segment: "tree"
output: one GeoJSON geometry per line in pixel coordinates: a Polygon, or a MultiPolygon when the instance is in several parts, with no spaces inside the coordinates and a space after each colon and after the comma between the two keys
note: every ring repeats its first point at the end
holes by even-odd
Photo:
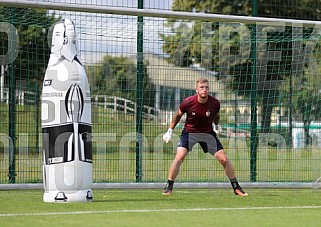
{"type": "MultiPolygon", "coordinates": [[[[317,0],[293,0],[289,2],[285,1],[257,0],[258,8],[258,16],[265,17],[275,17],[293,19],[317,20],[321,20],[321,15],[319,14],[320,2],[317,0]]],[[[210,0],[174,0],[172,8],[176,11],[198,12],[211,13],[222,14],[237,15],[252,16],[252,1],[232,1],[210,0]]]]}
{"type": "MultiPolygon", "coordinates": [[[[305,140],[304,142],[306,146],[311,145],[312,139],[309,132],[310,125],[312,121],[320,121],[321,119],[320,113],[321,103],[321,84],[320,73],[321,69],[317,70],[320,71],[315,74],[309,73],[305,71],[302,75],[292,78],[286,78],[284,84],[283,89],[280,90],[281,94],[281,97],[287,97],[289,93],[289,88],[291,85],[293,92],[292,102],[293,108],[296,112],[292,113],[296,116],[298,121],[303,122],[304,136],[305,140]],[[292,83],[292,85],[289,84],[292,83]]],[[[283,101],[286,103],[286,100],[283,101]]]]}
{"type": "MultiPolygon", "coordinates": [[[[245,59],[229,59],[223,56],[218,57],[216,53],[228,48],[230,52],[238,54],[240,50],[240,35],[229,31],[230,28],[219,27],[217,22],[210,23],[206,22],[171,19],[166,23],[172,33],[166,34],[162,34],[161,37],[164,41],[163,51],[169,55],[169,61],[175,65],[186,66],[181,62],[189,64],[191,62],[198,63],[204,68],[211,70],[218,70],[223,74],[227,74],[226,82],[229,89],[241,95],[248,96],[251,89],[251,74],[252,60],[250,57],[245,59]],[[229,42],[221,44],[219,42],[220,34],[225,32],[231,35],[229,42]],[[210,46],[206,44],[206,50],[211,52],[210,59],[206,56],[204,62],[204,41],[207,42],[204,35],[209,37],[210,46]],[[208,27],[207,31],[203,31],[204,24],[208,27]],[[178,58],[184,56],[184,61],[180,61],[178,58]],[[190,42],[182,41],[182,36],[190,42]]],[[[257,75],[260,82],[263,79],[266,83],[258,83],[258,95],[262,108],[262,132],[270,132],[270,127],[272,110],[277,103],[280,90],[280,82],[289,76],[291,69],[291,54],[292,30],[288,27],[282,32],[268,32],[269,36],[267,46],[267,50],[277,50],[281,51],[281,59],[278,63],[268,62],[266,75],[257,75]]],[[[320,5],[319,0],[297,0],[289,2],[278,2],[273,4],[269,1],[265,0],[258,0],[258,16],[267,17],[279,17],[292,19],[317,20],[321,20],[321,15],[317,12],[320,5]]],[[[193,0],[173,0],[173,10],[181,11],[196,12],[250,16],[252,14],[251,1],[235,1],[231,3],[230,1],[206,0],[201,1],[193,0]]],[[[248,24],[248,30],[252,32],[252,27],[248,24]]]]}
{"type": "Polygon", "coordinates": [[[232,2],[230,1],[208,0],[198,1],[200,0],[174,0],[173,3],[173,10],[178,11],[185,11],[190,12],[194,11],[197,12],[212,13],[231,14],[246,15],[250,15],[250,9],[251,11],[250,5],[251,5],[250,1],[236,1],[232,2]]]}
{"type": "MultiPolygon", "coordinates": [[[[43,78],[46,70],[50,54],[50,47],[48,41],[48,34],[49,28],[60,18],[56,18],[54,14],[48,16],[47,10],[43,10],[26,8],[0,7],[0,21],[12,24],[18,30],[19,43],[18,56],[12,64],[14,71],[10,71],[15,75],[16,80],[26,80],[29,85],[34,82],[37,83],[42,83],[43,78]]],[[[2,55],[7,54],[8,48],[9,38],[7,34],[1,33],[0,50],[2,55]]]]}
{"type": "MultiPolygon", "coordinates": [[[[103,59],[100,65],[93,71],[88,70],[88,77],[94,80],[94,84],[95,90],[93,90],[93,94],[108,95],[116,96],[128,99],[136,103],[136,94],[137,68],[133,61],[127,57],[106,55],[103,59]]],[[[155,103],[155,91],[154,86],[151,82],[149,78],[147,73],[144,73],[143,82],[143,88],[144,92],[143,97],[143,104],[149,106],[153,106],[153,103],[155,103]]],[[[149,63],[144,63],[144,72],[147,72],[147,64],[149,63]]]]}

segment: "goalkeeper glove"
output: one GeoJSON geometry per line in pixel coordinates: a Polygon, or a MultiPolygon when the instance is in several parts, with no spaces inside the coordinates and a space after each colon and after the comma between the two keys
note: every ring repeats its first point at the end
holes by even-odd
{"type": "Polygon", "coordinates": [[[167,132],[163,135],[163,139],[165,143],[168,143],[170,141],[172,134],[172,130],[170,127],[167,132]]]}
{"type": "Polygon", "coordinates": [[[216,134],[220,134],[222,131],[222,127],[218,124],[216,125],[215,126],[214,130],[216,134]]]}

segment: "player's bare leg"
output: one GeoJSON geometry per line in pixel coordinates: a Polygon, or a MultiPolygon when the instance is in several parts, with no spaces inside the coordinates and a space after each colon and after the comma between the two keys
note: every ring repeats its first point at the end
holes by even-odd
{"type": "Polygon", "coordinates": [[[226,154],[224,150],[223,149],[218,151],[214,154],[214,155],[217,160],[221,163],[228,178],[229,178],[235,194],[241,196],[247,196],[248,194],[243,191],[236,178],[234,172],[234,168],[230,160],[228,159],[226,154]]]}
{"type": "Polygon", "coordinates": [[[183,162],[188,153],[187,149],[182,147],[178,147],[177,150],[177,152],[175,158],[172,162],[169,169],[168,180],[163,192],[164,195],[169,195],[172,193],[174,182],[176,178],[179,173],[181,165],[183,162]]]}
{"type": "Polygon", "coordinates": [[[233,165],[232,164],[229,159],[228,159],[226,154],[224,150],[219,150],[221,151],[217,151],[214,155],[217,160],[221,163],[224,168],[224,170],[228,178],[231,179],[235,178],[234,169],[233,165]]]}

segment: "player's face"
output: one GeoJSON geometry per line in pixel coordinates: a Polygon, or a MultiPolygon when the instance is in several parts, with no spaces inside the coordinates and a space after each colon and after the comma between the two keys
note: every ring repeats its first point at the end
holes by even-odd
{"type": "Polygon", "coordinates": [[[209,93],[209,86],[208,82],[204,82],[206,83],[198,83],[196,88],[196,92],[200,98],[207,98],[209,93]]]}

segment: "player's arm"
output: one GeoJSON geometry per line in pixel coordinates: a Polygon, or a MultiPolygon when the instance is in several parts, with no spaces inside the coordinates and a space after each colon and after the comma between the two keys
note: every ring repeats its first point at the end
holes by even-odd
{"type": "Polygon", "coordinates": [[[170,141],[172,133],[173,130],[180,120],[184,113],[183,114],[179,108],[178,111],[173,115],[172,120],[169,127],[168,131],[163,135],[163,139],[165,143],[168,143],[170,141]]]}
{"type": "Polygon", "coordinates": [[[217,125],[219,124],[220,116],[219,112],[218,112],[214,115],[213,122],[216,126],[217,125]]]}
{"type": "Polygon", "coordinates": [[[169,127],[170,129],[174,129],[175,127],[179,122],[184,113],[183,114],[179,108],[178,111],[173,115],[171,123],[169,127]]]}
{"type": "Polygon", "coordinates": [[[214,131],[217,133],[215,134],[220,134],[222,130],[221,126],[219,125],[220,115],[218,111],[214,116],[213,120],[214,126],[215,124],[214,131]]]}

